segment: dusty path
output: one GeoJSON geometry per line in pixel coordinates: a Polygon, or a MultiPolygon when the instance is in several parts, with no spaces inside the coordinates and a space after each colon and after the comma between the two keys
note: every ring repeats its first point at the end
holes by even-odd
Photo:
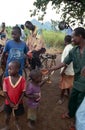
{"type": "MultiPolygon", "coordinates": [[[[52,84],[44,84],[46,85],[42,87],[42,97],[40,106],[38,112],[38,120],[36,125],[36,129],[34,130],[69,130],[70,120],[62,120],[61,118],[61,114],[67,111],[68,98],[65,97],[65,101],[62,105],[58,105],[57,102],[57,101],[59,98],[60,93],[60,89],[58,87],[59,75],[59,71],[56,71],[52,77],[51,76],[52,84]]],[[[22,130],[31,130],[27,127],[26,120],[26,112],[21,119],[21,124],[22,130]]],[[[1,113],[0,114],[0,129],[4,124],[4,112],[3,112],[1,113]]],[[[12,116],[11,123],[11,130],[16,130],[16,129],[13,122],[13,118],[12,116]]],[[[61,62],[60,61],[60,55],[58,55],[57,58],[57,63],[61,62]]],[[[0,97],[0,106],[1,104],[3,100],[4,99],[0,97]]],[[[25,106],[25,111],[26,109],[26,104],[25,106]]]]}

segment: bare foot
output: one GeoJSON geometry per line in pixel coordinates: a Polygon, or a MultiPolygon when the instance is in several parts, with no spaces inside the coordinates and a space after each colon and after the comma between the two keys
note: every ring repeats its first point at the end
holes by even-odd
{"type": "Polygon", "coordinates": [[[17,130],[21,130],[21,128],[19,124],[17,123],[15,123],[15,125],[17,129],[17,130]]]}
{"type": "Polygon", "coordinates": [[[64,103],[64,99],[60,99],[60,101],[59,99],[57,103],[60,105],[64,103]]]}
{"type": "Polygon", "coordinates": [[[0,129],[1,130],[10,130],[8,126],[3,127],[5,128],[0,129]]]}
{"type": "Polygon", "coordinates": [[[30,121],[29,119],[28,123],[28,127],[32,129],[36,128],[35,127],[35,121],[30,121]]]}

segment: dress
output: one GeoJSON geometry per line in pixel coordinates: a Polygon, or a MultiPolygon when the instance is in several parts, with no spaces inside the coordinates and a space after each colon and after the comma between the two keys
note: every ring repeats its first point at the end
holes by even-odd
{"type": "MultiPolygon", "coordinates": [[[[66,69],[63,75],[61,75],[60,80],[59,86],[62,90],[63,89],[71,88],[73,85],[74,76],[73,63],[71,62],[66,69]]],[[[71,49],[73,48],[72,44],[68,44],[68,46],[67,44],[63,51],[61,58],[61,62],[63,62],[65,58],[68,54],[71,49]]],[[[62,72],[64,68],[62,68],[61,71],[62,72]]]]}
{"type": "Polygon", "coordinates": [[[73,62],[74,74],[75,72],[74,76],[74,80],[72,89],[68,105],[68,109],[69,111],[68,113],[70,117],[74,117],[77,110],[83,100],[85,96],[85,77],[81,75],[81,71],[84,66],[85,68],[85,48],[81,56],[80,52],[80,48],[79,46],[75,46],[69,53],[64,60],[64,63],[68,65],[72,62],[73,62]]]}
{"type": "MultiPolygon", "coordinates": [[[[36,120],[37,116],[37,110],[39,105],[40,99],[37,101],[36,102],[35,98],[28,98],[27,102],[28,106],[28,110],[27,119],[36,120]]],[[[40,86],[35,86],[34,84],[30,83],[29,84],[28,88],[27,86],[26,94],[29,95],[31,94],[32,95],[36,93],[40,95],[42,94],[41,93],[40,86]]],[[[40,97],[41,97],[42,96],[40,96],[40,97]]]]}
{"type": "Polygon", "coordinates": [[[8,53],[8,56],[6,65],[5,76],[8,76],[8,65],[11,61],[16,60],[18,60],[20,62],[21,66],[20,71],[19,69],[19,74],[22,75],[22,71],[24,67],[25,61],[25,54],[27,54],[28,50],[28,49],[25,42],[21,41],[19,42],[21,43],[18,43],[13,40],[9,40],[6,44],[3,51],[4,53],[8,53]]]}

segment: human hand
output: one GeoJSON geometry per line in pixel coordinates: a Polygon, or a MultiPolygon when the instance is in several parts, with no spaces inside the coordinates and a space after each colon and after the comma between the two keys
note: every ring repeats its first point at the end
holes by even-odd
{"type": "Polygon", "coordinates": [[[85,67],[83,67],[81,71],[81,76],[85,76],[85,67]]]}
{"type": "Polygon", "coordinates": [[[34,94],[35,100],[35,101],[39,101],[41,97],[41,93],[36,93],[34,94]]]}
{"type": "Polygon", "coordinates": [[[10,105],[10,107],[14,108],[15,104],[11,102],[10,105]]]}
{"type": "Polygon", "coordinates": [[[16,110],[17,109],[18,109],[19,104],[16,104],[13,108],[16,110]]]}

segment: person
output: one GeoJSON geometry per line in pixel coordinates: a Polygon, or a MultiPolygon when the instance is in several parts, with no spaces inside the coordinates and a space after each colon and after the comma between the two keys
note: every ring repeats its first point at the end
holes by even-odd
{"type": "Polygon", "coordinates": [[[0,32],[0,44],[3,46],[5,46],[5,44],[7,40],[7,32],[5,22],[2,22],[0,32]]]}
{"type": "Polygon", "coordinates": [[[21,33],[21,29],[17,26],[15,26],[14,28],[13,26],[12,33],[13,40],[9,40],[7,41],[2,54],[1,58],[1,62],[3,62],[3,58],[7,55],[7,59],[5,72],[5,76],[8,76],[8,64],[12,61],[17,59],[20,63],[21,65],[19,72],[20,75],[22,75],[22,72],[25,64],[25,60],[27,57],[26,56],[29,49],[27,48],[29,47],[27,47],[25,42],[20,40],[21,33]]]}
{"type": "MultiPolygon", "coordinates": [[[[1,65],[4,69],[6,65],[5,73],[4,71],[4,75],[6,78],[9,74],[8,73],[8,65],[11,61],[18,60],[20,62],[21,66],[19,72],[20,75],[22,75],[24,66],[25,64],[25,55],[26,55],[28,51],[28,46],[27,48],[26,43],[20,40],[21,33],[21,29],[17,26],[16,26],[12,28],[12,34],[13,40],[11,40],[7,41],[2,54],[1,59],[1,65]],[[4,68],[3,66],[4,63],[4,68]]],[[[0,112],[4,111],[3,110],[4,104],[1,106],[0,107],[0,112]]],[[[27,57],[26,62],[28,65],[28,59],[27,57]]]]}
{"type": "Polygon", "coordinates": [[[31,31],[30,36],[28,36],[27,41],[27,45],[29,46],[29,50],[28,54],[29,58],[29,62],[31,66],[32,69],[35,69],[37,65],[38,68],[41,68],[42,65],[39,57],[40,54],[45,53],[46,49],[45,50],[44,40],[42,34],[42,30],[37,27],[30,22],[31,21],[26,21],[25,23],[25,27],[29,30],[31,31]]]}
{"type": "Polygon", "coordinates": [[[21,29],[21,35],[20,40],[25,41],[26,36],[24,30],[25,29],[23,24],[22,23],[20,27],[21,29]]]}
{"type": "MultiPolygon", "coordinates": [[[[60,104],[62,104],[64,101],[64,95],[66,90],[67,92],[67,96],[69,97],[70,92],[70,88],[72,88],[73,84],[74,72],[73,67],[73,63],[70,63],[67,68],[61,68],[60,74],[61,76],[60,77],[60,81],[59,86],[61,90],[61,93],[60,98],[58,102],[60,104]]],[[[64,48],[61,58],[61,62],[63,62],[65,58],[68,54],[69,52],[73,47],[71,40],[71,36],[70,35],[66,35],[64,39],[65,48],[64,48]]]]}
{"type": "Polygon", "coordinates": [[[28,125],[30,128],[34,128],[35,126],[35,124],[37,120],[37,113],[41,97],[41,88],[40,87],[45,83],[46,79],[42,81],[42,74],[41,70],[37,69],[33,69],[35,70],[31,70],[30,74],[30,78],[31,80],[27,85],[25,96],[27,97],[27,102],[28,108],[27,117],[28,125]]]}
{"type": "Polygon", "coordinates": [[[23,113],[24,115],[24,109],[23,102],[22,98],[23,99],[26,87],[26,81],[23,77],[19,75],[20,63],[16,60],[17,61],[12,61],[8,64],[8,68],[9,76],[4,78],[3,83],[3,89],[5,97],[5,104],[4,108],[5,114],[5,127],[0,130],[8,130],[10,126],[9,126],[11,115],[12,111],[13,113],[13,114],[15,121],[15,125],[18,130],[20,130],[20,126],[18,121],[19,119],[19,115],[20,117],[23,113]]]}
{"type": "Polygon", "coordinates": [[[85,29],[81,27],[77,27],[79,28],[75,28],[72,35],[72,40],[75,45],[75,47],[71,50],[62,63],[59,63],[61,64],[56,66],[56,67],[51,68],[51,72],[52,70],[56,70],[69,65],[72,61],[73,62],[74,76],[74,80],[72,89],[68,105],[68,112],[63,114],[62,116],[63,120],[65,118],[70,118],[75,117],[76,112],[78,108],[82,102],[85,96],[85,77],[83,76],[85,73],[85,29]]]}

